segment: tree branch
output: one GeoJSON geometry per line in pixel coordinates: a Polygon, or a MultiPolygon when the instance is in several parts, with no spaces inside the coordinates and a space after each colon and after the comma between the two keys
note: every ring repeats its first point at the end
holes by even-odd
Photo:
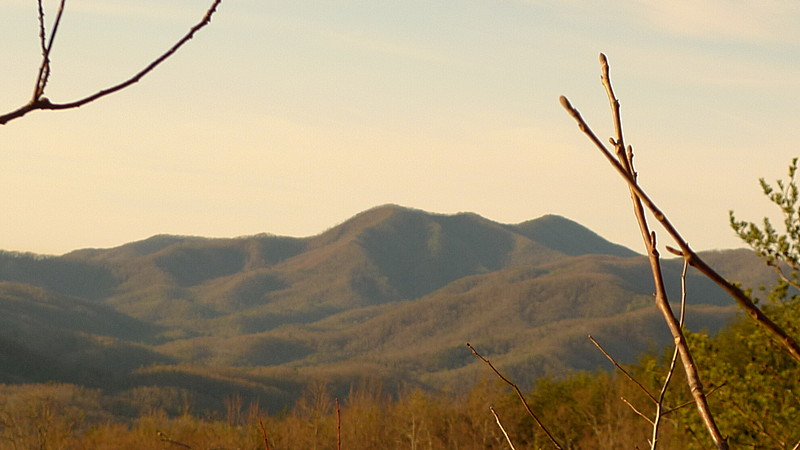
{"type": "MultiPolygon", "coordinates": [[[[222,0],[215,0],[206,12],[201,21],[191,28],[188,33],[168,50],[135,75],[125,81],[78,100],[65,103],[53,103],[43,95],[49,75],[49,57],[58,24],[62,13],[65,0],[62,0],[60,9],[49,41],[43,52],[43,59],[39,72],[36,89],[32,98],[27,104],[11,112],[0,116],[0,125],[4,125],[10,121],[21,117],[34,110],[59,110],[77,108],[101,98],[126,88],[136,83],[171,56],[186,43],[193,38],[198,31],[210,23],[212,17],[222,0]]],[[[40,36],[44,36],[44,13],[40,7],[40,36]]]]}
{"type": "Polygon", "coordinates": [[[474,355],[490,367],[490,368],[500,379],[513,388],[524,407],[530,416],[532,417],[539,427],[546,435],[554,447],[559,450],[563,448],[556,440],[549,431],[531,409],[527,401],[517,385],[512,382],[496,369],[492,363],[481,355],[468,343],[465,345],[471,350],[474,355]]]}
{"type": "Polygon", "coordinates": [[[515,448],[508,434],[503,426],[499,417],[492,406],[490,406],[490,410],[495,418],[496,422],[498,426],[501,430],[508,444],[511,449],[511,450],[515,450],[515,448]]]}
{"type": "MultiPolygon", "coordinates": [[[[46,67],[49,67],[49,62],[46,36],[45,15],[42,0],[37,0],[38,10],[39,34],[41,51],[43,60],[41,64],[37,75],[36,84],[32,98],[38,98],[41,94],[41,82],[43,73],[46,67]]],[[[63,6],[63,1],[61,5],[63,6]]]]}
{"type": "Polygon", "coordinates": [[[603,347],[589,334],[588,338],[599,350],[623,375],[635,384],[655,403],[658,401],[654,395],[628,372],[620,365],[617,362],[611,355],[607,353],[603,347]]]}
{"type": "Polygon", "coordinates": [[[337,424],[337,428],[336,432],[337,436],[337,450],[341,450],[341,442],[342,444],[341,435],[341,415],[339,401],[338,396],[335,400],[335,407],[337,424]]]}
{"type": "Polygon", "coordinates": [[[656,234],[649,230],[644,212],[643,203],[648,207],[659,222],[666,222],[670,227],[665,226],[673,237],[685,243],[677,232],[666,219],[664,215],[655,205],[638,185],[633,167],[633,152],[630,146],[623,157],[623,140],[618,103],[611,86],[608,61],[602,53],[600,59],[602,70],[602,81],[611,103],[617,135],[616,140],[611,139],[619,159],[614,156],[599,139],[577,111],[563,95],[560,99],[562,105],[576,121],[579,127],[600,150],[606,158],[627,182],[630,190],[635,214],[647,252],[655,288],[655,297],[656,303],[672,335],[681,357],[689,386],[696,403],[699,413],[716,447],[721,450],[728,448],[727,442],[720,432],[710,411],[699,375],[681,327],[673,313],[668,300],[660,263],[660,257],[656,244],[656,234]]]}
{"type": "Polygon", "coordinates": [[[652,419],[651,419],[646,415],[640,411],[631,403],[625,398],[624,397],[620,397],[622,401],[628,405],[636,414],[643,418],[652,425],[654,425],[654,423],[652,419]]]}
{"type": "Polygon", "coordinates": [[[664,228],[680,248],[681,254],[688,258],[690,264],[726,291],[747,314],[776,337],[786,350],[800,364],[800,347],[792,337],[765,315],[739,287],[729,282],[715,271],[692,250],[687,242],[674,227],[664,214],[637,183],[635,179],[626,169],[611,153],[588,126],[577,109],[572,106],[567,98],[563,96],[559,98],[562,105],[576,121],[580,130],[584,132],[617,171],[627,182],[630,188],[641,202],[650,210],[655,218],[664,228]]]}
{"type": "Polygon", "coordinates": [[[162,432],[157,430],[156,432],[162,442],[168,443],[172,445],[188,449],[193,449],[193,447],[189,445],[182,442],[171,439],[171,438],[162,432]]]}
{"type": "Polygon", "coordinates": [[[264,444],[265,450],[270,450],[269,442],[267,432],[262,420],[260,416],[258,418],[258,422],[260,430],[262,434],[262,438],[264,442],[264,444]]]}
{"type": "MultiPolygon", "coordinates": [[[[656,411],[653,426],[653,434],[651,440],[651,450],[655,450],[658,442],[658,432],[660,427],[661,419],[664,415],[664,399],[675,369],[679,352],[678,347],[676,346],[671,357],[670,364],[656,404],[656,411]]],[[[686,276],[689,264],[685,258],[681,275],[681,302],[679,318],[679,326],[683,328],[685,317],[687,292],[686,287],[686,276]]]]}
{"type": "Polygon", "coordinates": [[[42,59],[38,73],[36,85],[32,100],[40,99],[48,82],[51,69],[50,62],[50,56],[55,37],[63,14],[66,0],[61,0],[59,6],[58,10],[49,39],[45,39],[46,29],[44,17],[44,9],[42,4],[42,0],[37,0],[38,6],[38,11],[40,34],[40,42],[42,49],[42,59]]]}

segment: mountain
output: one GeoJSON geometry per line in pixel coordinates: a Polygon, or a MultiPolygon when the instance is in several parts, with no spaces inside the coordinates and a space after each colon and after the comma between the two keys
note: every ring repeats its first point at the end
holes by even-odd
{"type": "MultiPolygon", "coordinates": [[[[123,392],[143,385],[188,389],[212,410],[227,395],[240,392],[279,405],[292,400],[305,382],[322,377],[345,391],[355,379],[377,377],[389,386],[412,383],[429,388],[469,385],[485,371],[463,344],[470,342],[525,386],[539,376],[607,366],[605,360],[585,337],[591,333],[622,361],[631,361],[644,351],[659,349],[670,340],[654,306],[647,258],[606,240],[567,218],[551,215],[518,224],[500,224],[471,213],[444,215],[387,204],[364,212],[314,237],[294,238],[265,234],[227,239],[161,235],[109,249],[82,249],[57,257],[0,252],[0,382],[66,381],[123,392]]],[[[692,271],[687,276],[690,327],[718,330],[734,312],[731,301],[715,286],[692,271]]],[[[769,284],[775,276],[750,251],[713,252],[707,255],[726,275],[751,286],[769,284]]],[[[663,262],[673,302],[679,300],[682,260],[663,262]]]]}
{"type": "Polygon", "coordinates": [[[577,223],[556,215],[547,215],[537,219],[521,223],[510,228],[532,240],[539,242],[548,247],[570,256],[575,256],[585,254],[602,254],[627,257],[637,255],[633,251],[620,245],[611,243],[588,229],[577,223]]]}

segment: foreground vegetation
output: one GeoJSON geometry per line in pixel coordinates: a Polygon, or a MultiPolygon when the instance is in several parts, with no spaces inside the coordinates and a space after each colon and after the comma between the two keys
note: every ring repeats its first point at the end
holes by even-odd
{"type": "MultiPolygon", "coordinates": [[[[500,381],[487,377],[464,392],[431,392],[408,387],[391,393],[378,382],[363,381],[342,398],[337,415],[335,394],[325,381],[312,382],[292,408],[276,411],[237,395],[226,399],[224,410],[213,413],[194,414],[191,394],[176,388],[141,387],[120,396],[67,384],[4,385],[0,389],[0,447],[19,449],[107,449],[130,448],[260,449],[266,447],[259,423],[263,423],[271,449],[313,449],[336,448],[338,438],[347,449],[403,448],[422,449],[477,449],[510,448],[489,407],[493,408],[516,448],[536,448],[549,446],[545,436],[524,413],[515,395],[500,381]],[[337,437],[337,417],[341,422],[341,432],[337,437]]],[[[712,391],[709,400],[721,429],[730,434],[729,443],[737,448],[791,448],[800,438],[796,424],[800,387],[800,369],[747,318],[740,318],[719,334],[692,333],[688,336],[712,391]]],[[[526,395],[532,408],[540,414],[551,432],[565,448],[646,448],[651,426],[633,410],[650,414],[650,400],[624,376],[602,370],[594,372],[578,372],[562,378],[542,377],[526,395]]],[[[667,394],[667,410],[659,439],[660,448],[708,448],[710,443],[691,404],[670,412],[691,399],[684,383],[676,382],[667,394]]],[[[670,358],[651,355],[626,368],[649,389],[658,389],[670,358]]],[[[796,332],[799,303],[795,299],[767,309],[781,324],[796,332]]]]}
{"type": "MultiPolygon", "coordinates": [[[[485,380],[461,396],[410,389],[392,397],[375,384],[356,387],[342,402],[337,417],[336,402],[322,382],[309,388],[293,409],[269,414],[266,407],[248,403],[238,396],[228,400],[226,410],[217,416],[197,416],[192,414],[189,400],[178,395],[173,398],[176,403],[149,407],[141,402],[136,416],[119,415],[123,410],[132,406],[131,401],[102,395],[99,391],[61,384],[4,387],[0,401],[5,405],[0,419],[0,446],[5,448],[77,449],[134,448],[141,449],[189,446],[198,449],[265,448],[259,419],[263,422],[271,449],[311,449],[334,448],[339,437],[345,449],[401,448],[449,448],[470,449],[509,448],[489,409],[491,405],[516,446],[535,448],[547,442],[530,419],[523,415],[514,397],[494,380],[485,380]],[[337,418],[341,418],[341,435],[337,437],[337,418]]],[[[545,412],[554,434],[571,448],[629,448],[646,443],[648,433],[640,419],[618,398],[622,396],[634,402],[643,400],[640,393],[619,378],[603,372],[576,374],[561,380],[542,379],[531,394],[532,407],[545,412]]],[[[676,447],[685,446],[678,433],[667,433],[676,447]]]]}

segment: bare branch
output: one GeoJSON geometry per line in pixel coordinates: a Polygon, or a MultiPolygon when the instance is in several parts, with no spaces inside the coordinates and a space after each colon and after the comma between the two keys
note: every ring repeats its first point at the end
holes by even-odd
{"type": "Polygon", "coordinates": [[[40,33],[40,41],[42,48],[42,59],[38,73],[36,86],[32,98],[32,102],[40,99],[48,82],[51,70],[51,65],[50,56],[55,38],[64,10],[66,0],[61,0],[59,6],[58,10],[49,39],[47,41],[45,37],[46,34],[44,16],[44,11],[41,0],[38,0],[40,33]]]}
{"type": "MultiPolygon", "coordinates": [[[[620,110],[620,103],[615,95],[610,81],[609,72],[610,67],[604,54],[600,53],[601,68],[602,68],[601,80],[606,89],[607,94],[612,112],[612,116],[614,123],[616,138],[609,140],[615,148],[617,159],[621,162],[626,171],[636,178],[628,162],[628,157],[626,156],[625,147],[620,110]]],[[[632,157],[632,151],[627,153],[632,157]]]]}
{"type": "Polygon", "coordinates": [[[157,430],[156,432],[162,442],[168,443],[172,445],[188,449],[193,449],[193,447],[187,444],[172,439],[162,432],[157,430]]]}
{"type": "MultiPolygon", "coordinates": [[[[621,125],[617,127],[617,141],[612,140],[617,149],[618,159],[606,148],[566,97],[562,96],[560,100],[562,105],[577,122],[580,130],[584,132],[629,185],[635,214],[649,258],[653,280],[655,285],[655,295],[656,303],[673,337],[682,360],[690,390],[694,398],[700,415],[717,448],[728,449],[727,442],[718,429],[707,403],[699,375],[681,327],[673,313],[668,300],[662,273],[659,254],[656,244],[656,234],[649,230],[643,208],[643,202],[662,225],[666,222],[669,226],[668,231],[679,244],[684,253],[688,255],[691,251],[686,243],[666,219],[664,215],[637,184],[633,161],[633,149],[629,146],[624,158],[621,149],[622,138],[621,125]]],[[[609,67],[606,57],[601,54],[600,59],[603,74],[601,78],[611,103],[615,123],[622,123],[619,114],[618,101],[614,95],[610,80],[609,67]]]]}
{"type": "MultiPolygon", "coordinates": [[[[696,403],[694,400],[690,400],[669,409],[661,413],[663,417],[685,407],[696,403]]],[[[728,383],[722,383],[722,384],[711,389],[706,393],[706,398],[710,397],[717,391],[726,385],[728,383]]]]}
{"type": "Polygon", "coordinates": [[[259,427],[261,431],[263,440],[264,442],[265,450],[270,450],[270,449],[267,432],[262,420],[261,417],[258,417],[258,421],[259,427]]]}
{"type": "Polygon", "coordinates": [[[657,400],[655,396],[649,392],[649,390],[644,386],[620,365],[616,361],[611,355],[607,353],[603,347],[589,334],[588,338],[606,357],[613,365],[631,381],[635,384],[655,403],[657,403],[657,400]]]}
{"type": "Polygon", "coordinates": [[[654,424],[653,420],[648,417],[648,416],[641,412],[631,403],[626,399],[623,397],[621,397],[621,400],[629,406],[635,413],[643,418],[652,425],[654,424]]]}
{"type": "Polygon", "coordinates": [[[517,385],[512,382],[496,369],[492,363],[481,355],[468,343],[465,345],[471,350],[473,354],[490,367],[490,368],[500,379],[513,388],[524,407],[530,416],[532,417],[539,427],[546,435],[554,447],[558,449],[564,448],[559,444],[537,416],[533,412],[529,406],[527,401],[517,385]]]}
{"type": "MultiPolygon", "coordinates": [[[[198,31],[210,23],[212,17],[222,0],[214,0],[213,4],[208,9],[200,22],[191,28],[188,33],[168,50],[135,75],[123,82],[95,93],[79,100],[65,103],[53,103],[43,95],[49,72],[49,54],[60,16],[61,10],[46,48],[37,83],[37,88],[34,96],[29,103],[9,113],[0,116],[0,125],[4,125],[10,121],[21,117],[34,110],[59,110],[77,108],[101,98],[126,88],[136,83],[171,56],[186,43],[193,38],[198,31]]],[[[40,33],[43,28],[43,12],[41,16],[40,33]]],[[[65,0],[61,1],[62,10],[65,0]]]]}
{"type": "MultiPolygon", "coordinates": [[[[662,416],[663,418],[664,399],[675,369],[679,352],[678,347],[676,346],[671,357],[670,364],[656,404],[656,411],[653,423],[653,432],[651,440],[651,450],[655,450],[658,442],[658,433],[662,416]]],[[[684,263],[681,275],[681,304],[679,318],[679,325],[683,328],[685,317],[687,292],[686,287],[686,276],[689,264],[688,259],[684,258],[684,263]]]]}
{"type": "Polygon", "coordinates": [[[496,420],[496,422],[504,435],[508,443],[511,450],[515,450],[515,448],[508,434],[503,426],[499,417],[492,406],[490,406],[490,410],[494,416],[496,420]]]}
{"type": "Polygon", "coordinates": [[[337,450],[341,450],[341,417],[340,406],[338,396],[335,400],[335,406],[337,422],[337,450]]]}
{"type": "MultiPolygon", "coordinates": [[[[40,45],[43,57],[47,52],[46,30],[45,23],[45,15],[42,0],[37,0],[38,10],[39,31],[40,45]]],[[[37,89],[38,87],[38,82],[41,78],[41,70],[40,68],[39,75],[37,78],[37,89]]]]}
{"type": "Polygon", "coordinates": [[[566,97],[562,96],[560,100],[562,105],[576,121],[580,130],[584,132],[617,171],[627,182],[630,188],[641,202],[648,208],[680,248],[683,255],[687,255],[690,265],[694,267],[725,290],[749,316],[775,336],[787,351],[796,361],[800,363],[800,347],[793,338],[764,314],[740,288],[726,280],[701,259],[690,247],[687,242],[674,227],[664,214],[637,183],[634,176],[620,163],[597,137],[581,116],[578,110],[574,108],[566,97]]]}

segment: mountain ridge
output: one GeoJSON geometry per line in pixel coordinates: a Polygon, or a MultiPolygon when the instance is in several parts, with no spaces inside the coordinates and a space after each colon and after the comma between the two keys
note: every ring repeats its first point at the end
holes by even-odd
{"type": "MultiPolygon", "coordinates": [[[[318,376],[345,386],[356,378],[380,373],[389,383],[406,382],[436,389],[455,383],[466,386],[483,370],[463,344],[470,340],[511,373],[538,376],[603,364],[585,340],[585,331],[606,339],[623,361],[668,342],[668,336],[652,306],[652,287],[646,257],[608,241],[578,223],[553,214],[516,224],[502,224],[472,213],[436,214],[391,204],[369,209],[317,235],[299,238],[262,234],[232,238],[159,235],[107,249],[79,249],[56,258],[0,251],[0,308],[5,308],[7,325],[0,333],[0,361],[20,354],[59,368],[51,373],[53,380],[92,382],[107,379],[111,390],[160,381],[174,387],[183,378],[188,386],[215,385],[217,400],[241,388],[266,396],[265,401],[284,402],[296,396],[299,385],[318,376]],[[59,317],[43,313],[43,298],[58,303],[59,317]],[[124,364],[113,356],[121,349],[135,356],[124,364]],[[69,342],[86,350],[56,346],[55,342],[69,342]],[[290,384],[281,379],[288,373],[297,378],[290,384]],[[263,384],[253,391],[254,378],[263,384]],[[19,341],[29,334],[38,338],[19,341]]],[[[687,275],[690,308],[697,314],[691,325],[716,330],[735,312],[729,300],[712,284],[694,272],[687,275]]],[[[775,276],[750,252],[736,250],[709,254],[727,270],[751,285],[768,284],[775,276]]],[[[664,260],[671,298],[679,298],[681,260],[664,260]]],[[[40,380],[42,372],[23,367],[0,375],[15,382],[40,380]]]]}

